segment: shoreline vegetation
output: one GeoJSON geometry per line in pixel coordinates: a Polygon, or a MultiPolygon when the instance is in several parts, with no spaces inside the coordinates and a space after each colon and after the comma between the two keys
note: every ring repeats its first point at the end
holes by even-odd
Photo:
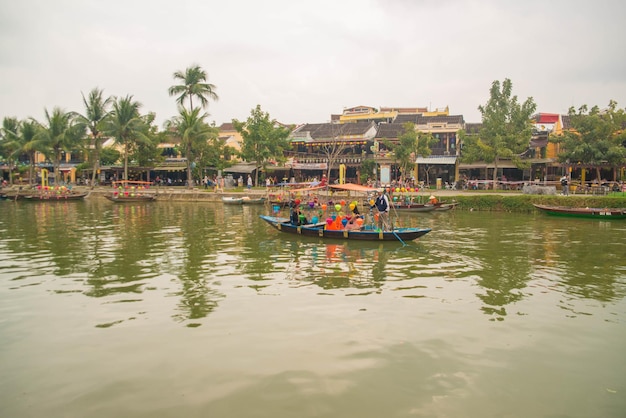
{"type": "MultiPolygon", "coordinates": [[[[616,192],[603,196],[584,194],[564,196],[560,195],[550,195],[524,194],[518,191],[468,190],[426,190],[421,192],[407,193],[395,193],[391,196],[411,196],[426,202],[430,195],[434,195],[441,201],[445,203],[457,203],[455,210],[476,211],[491,212],[489,211],[528,213],[539,212],[532,204],[559,206],[609,208],[626,208],[626,192],[616,192]]],[[[247,195],[259,197],[268,195],[277,191],[269,191],[263,187],[254,187],[250,189],[238,187],[217,192],[212,189],[197,188],[189,189],[184,186],[155,186],[146,190],[147,193],[153,193],[158,195],[158,201],[195,201],[222,202],[222,197],[229,196],[238,197],[247,195]]],[[[72,190],[90,192],[91,197],[108,195],[114,190],[110,187],[99,186],[94,188],[84,186],[74,186],[72,190]]],[[[17,191],[17,186],[2,188],[2,192],[17,191]]],[[[342,196],[342,193],[335,193],[331,196],[342,196]]]]}

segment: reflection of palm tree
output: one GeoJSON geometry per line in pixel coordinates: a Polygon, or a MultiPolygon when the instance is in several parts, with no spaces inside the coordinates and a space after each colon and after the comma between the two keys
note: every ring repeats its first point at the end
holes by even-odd
{"type": "Polygon", "coordinates": [[[208,77],[207,73],[199,65],[194,65],[185,70],[185,72],[177,71],[173,75],[176,80],[180,80],[182,84],[170,87],[168,91],[170,96],[178,95],[177,102],[180,106],[183,106],[185,99],[189,98],[190,110],[194,110],[193,103],[194,96],[200,100],[202,107],[207,107],[209,98],[215,101],[219,99],[215,91],[217,86],[206,82],[208,77]]]}

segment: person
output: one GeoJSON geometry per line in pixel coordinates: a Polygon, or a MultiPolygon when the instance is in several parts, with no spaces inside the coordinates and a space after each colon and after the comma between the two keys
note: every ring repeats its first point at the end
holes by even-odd
{"type": "Polygon", "coordinates": [[[378,221],[378,225],[379,229],[384,230],[389,229],[389,213],[390,207],[389,200],[386,194],[384,189],[378,191],[378,195],[372,207],[375,206],[377,209],[379,214],[378,221]]]}
{"type": "Polygon", "coordinates": [[[352,212],[352,215],[346,225],[346,229],[351,230],[361,230],[363,223],[363,217],[361,216],[357,206],[357,202],[353,201],[349,206],[352,212]]]}
{"type": "Polygon", "coordinates": [[[433,205],[436,205],[438,202],[438,198],[437,200],[436,196],[432,195],[429,198],[429,203],[433,205]]]}
{"type": "Polygon", "coordinates": [[[247,187],[249,191],[252,187],[253,183],[252,179],[250,175],[248,175],[247,182],[247,187]]]}
{"type": "Polygon", "coordinates": [[[562,194],[564,195],[568,195],[569,193],[568,181],[567,176],[564,175],[560,180],[560,181],[562,188],[562,194]]]}
{"type": "Polygon", "coordinates": [[[322,177],[319,185],[321,186],[325,186],[327,183],[326,173],[325,175],[324,173],[322,177]]]}
{"type": "Polygon", "coordinates": [[[290,202],[290,206],[292,207],[290,218],[290,220],[292,224],[297,226],[304,225],[308,224],[308,221],[306,217],[301,211],[299,205],[294,202],[290,202]]]}

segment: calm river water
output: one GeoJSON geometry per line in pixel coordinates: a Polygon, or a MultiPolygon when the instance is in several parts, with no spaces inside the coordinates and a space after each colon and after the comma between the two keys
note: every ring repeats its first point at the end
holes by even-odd
{"type": "Polygon", "coordinates": [[[49,204],[0,201],[0,417],[151,417],[378,417],[626,417],[626,222],[550,218],[545,215],[466,212],[402,215],[403,225],[432,227],[432,233],[412,243],[331,242],[282,235],[257,218],[267,208],[224,206],[220,203],[180,202],[117,205],[95,196],[84,201],[49,204]]]}

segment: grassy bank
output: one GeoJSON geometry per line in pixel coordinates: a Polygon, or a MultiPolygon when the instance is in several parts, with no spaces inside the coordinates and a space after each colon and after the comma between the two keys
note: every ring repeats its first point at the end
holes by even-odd
{"type": "Polygon", "coordinates": [[[447,196],[441,200],[448,202],[454,201],[458,203],[457,209],[462,210],[495,211],[518,212],[530,212],[535,210],[533,204],[539,204],[560,206],[583,207],[618,208],[626,208],[626,197],[622,194],[615,196],[602,196],[580,195],[567,196],[553,195],[495,195],[491,194],[471,195],[464,194],[455,196],[447,196]]]}

